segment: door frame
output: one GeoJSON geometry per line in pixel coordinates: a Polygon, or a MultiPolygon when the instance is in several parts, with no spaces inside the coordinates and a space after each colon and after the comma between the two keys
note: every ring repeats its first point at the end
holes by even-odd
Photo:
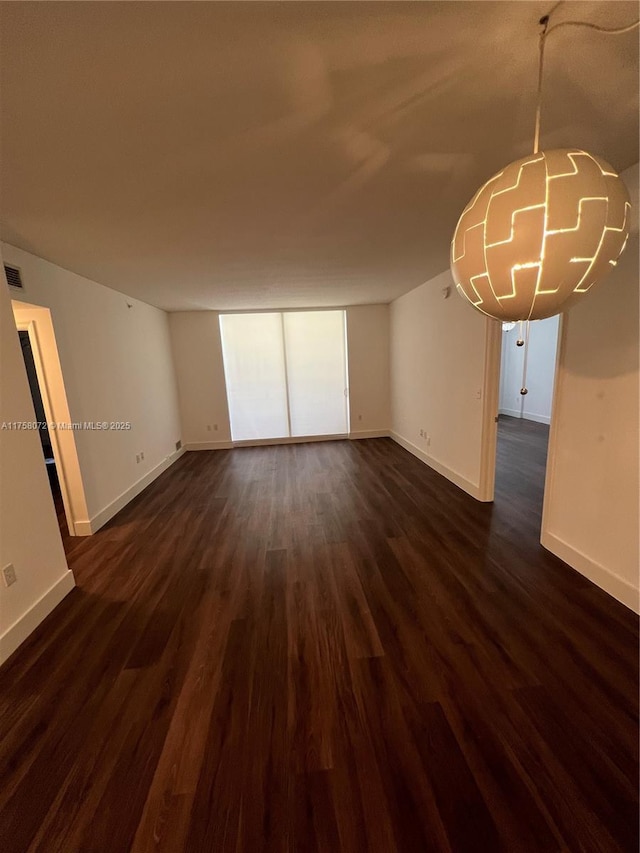
{"type": "MultiPolygon", "coordinates": [[[[479,499],[488,502],[494,500],[496,466],[497,436],[500,390],[502,343],[502,321],[487,319],[484,380],[482,431],[479,499]]],[[[544,529],[545,521],[544,505],[546,501],[547,490],[555,462],[555,417],[560,368],[562,359],[564,335],[564,314],[560,313],[559,317],[554,370],[554,385],[552,397],[548,451],[545,470],[545,483],[541,534],[544,529]]]]}
{"type": "Polygon", "coordinates": [[[480,472],[478,492],[478,499],[484,502],[494,501],[497,442],[497,423],[500,388],[500,372],[502,345],[502,322],[488,317],[486,321],[484,371],[483,376],[481,445],[480,456],[480,472]]]}
{"type": "MultiPolygon", "coordinates": [[[[16,329],[28,333],[45,414],[48,424],[71,424],[63,378],[57,351],[49,353],[47,358],[43,354],[39,314],[45,310],[48,316],[41,319],[51,327],[45,331],[52,335],[52,342],[55,347],[55,336],[49,310],[42,307],[12,300],[16,329]],[[26,317],[15,316],[16,311],[20,314],[33,312],[32,316],[26,317]]],[[[69,532],[71,536],[89,535],[90,531],[86,502],[77,453],[74,431],[70,429],[48,429],[69,532]]]]}

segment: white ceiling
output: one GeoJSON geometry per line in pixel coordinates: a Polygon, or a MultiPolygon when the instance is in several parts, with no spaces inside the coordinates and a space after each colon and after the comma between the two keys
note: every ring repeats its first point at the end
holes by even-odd
{"type": "MultiPolygon", "coordinates": [[[[2,2],[2,239],[70,269],[167,310],[324,306],[389,301],[447,268],[450,236],[461,210],[477,187],[498,168],[532,149],[539,21],[553,2],[498,2],[72,3],[2,2]]],[[[579,146],[601,155],[621,171],[638,160],[638,32],[611,37],[583,28],[563,28],[548,39],[541,147],[579,146]]],[[[553,21],[576,18],[614,27],[638,18],[638,2],[562,3],[553,21]]]]}

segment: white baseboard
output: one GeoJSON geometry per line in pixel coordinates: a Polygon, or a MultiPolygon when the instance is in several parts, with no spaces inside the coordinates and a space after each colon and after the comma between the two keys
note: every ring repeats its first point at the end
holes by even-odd
{"type": "Polygon", "coordinates": [[[528,413],[523,417],[529,420],[547,425],[550,425],[552,419],[548,416],[540,415],[536,414],[528,413]]]}
{"type": "Polygon", "coordinates": [[[73,536],[90,536],[93,532],[92,528],[92,524],[90,519],[82,519],[78,520],[75,520],[73,524],[74,528],[73,536]]]}
{"type": "Polygon", "coordinates": [[[331,435],[317,435],[294,437],[284,437],[280,438],[234,441],[232,445],[235,448],[294,444],[329,441],[344,440],[348,438],[348,434],[333,434],[331,435]]]}
{"type": "Polygon", "coordinates": [[[132,485],[124,492],[89,520],[89,529],[87,533],[81,533],[78,528],[84,530],[84,522],[76,523],[76,530],[78,535],[88,535],[88,533],[95,533],[161,474],[183,455],[186,449],[183,445],[181,449],[172,453],[132,485]]]}
{"type": "Polygon", "coordinates": [[[187,442],[185,446],[185,451],[215,450],[248,447],[266,446],[340,440],[389,437],[389,430],[364,430],[362,431],[353,431],[348,434],[317,435],[296,437],[289,437],[235,441],[187,442]]]}
{"type": "Polygon", "coordinates": [[[350,440],[355,440],[371,438],[375,438],[390,437],[389,429],[385,430],[369,430],[351,431],[348,436],[350,440]]]}
{"type": "Polygon", "coordinates": [[[640,613],[640,591],[630,583],[576,549],[553,534],[543,530],[541,537],[541,545],[582,574],[614,598],[636,613],[640,613]]]}
{"type": "Polygon", "coordinates": [[[72,572],[68,569],[49,590],[38,600],[15,622],[0,636],[0,665],[6,660],[54,609],[75,586],[75,580],[72,572]]]}
{"type": "Polygon", "coordinates": [[[549,425],[551,421],[550,417],[527,412],[522,413],[518,410],[499,408],[499,414],[532,421],[549,425]]]}
{"type": "Polygon", "coordinates": [[[208,441],[204,442],[187,442],[184,446],[185,451],[213,450],[230,449],[233,447],[233,443],[229,441],[208,441]]]}
{"type": "Polygon", "coordinates": [[[392,430],[388,435],[401,446],[421,461],[446,478],[477,500],[486,500],[481,497],[479,485],[473,483],[462,475],[438,461],[423,451],[407,439],[401,436],[392,430]]]}

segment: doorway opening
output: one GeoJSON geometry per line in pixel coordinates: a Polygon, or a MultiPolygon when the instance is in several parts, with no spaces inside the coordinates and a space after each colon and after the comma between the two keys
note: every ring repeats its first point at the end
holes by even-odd
{"type": "Polygon", "coordinates": [[[19,338],[34,406],[36,420],[47,427],[38,430],[61,532],[70,536],[90,535],[92,531],[88,516],[85,492],[77,452],[75,426],[71,419],[50,309],[28,303],[12,300],[12,308],[19,338]]]}
{"type": "Polygon", "coordinates": [[[526,357],[526,381],[523,377],[526,347],[522,343],[526,331],[520,329],[520,324],[503,323],[500,371],[496,459],[496,496],[506,489],[522,503],[523,516],[528,516],[538,537],[540,532],[550,426],[551,422],[560,324],[558,315],[547,319],[531,322],[529,326],[528,353],[526,357]]]}
{"type": "Polygon", "coordinates": [[[28,330],[19,330],[18,332],[32,400],[38,427],[38,431],[59,526],[63,537],[69,534],[61,488],[52,442],[37,373],[36,365],[31,341],[28,330]]]}

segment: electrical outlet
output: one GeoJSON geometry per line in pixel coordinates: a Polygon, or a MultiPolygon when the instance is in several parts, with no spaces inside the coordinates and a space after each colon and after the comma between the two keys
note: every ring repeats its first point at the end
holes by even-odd
{"type": "Polygon", "coordinates": [[[359,414],[358,417],[358,421],[362,421],[362,414],[359,414]]]}
{"type": "Polygon", "coordinates": [[[136,463],[138,464],[140,461],[140,455],[138,454],[136,454],[136,463]]]}
{"type": "Polygon", "coordinates": [[[140,455],[140,459],[143,460],[144,460],[144,452],[141,452],[140,455]]]}
{"type": "Polygon", "coordinates": [[[216,424],[218,423],[214,424],[214,431],[218,431],[218,424],[216,424]]]}
{"type": "Polygon", "coordinates": [[[421,428],[419,432],[420,436],[420,437],[424,437],[424,430],[422,429],[421,428]]]}
{"type": "Polygon", "coordinates": [[[207,431],[211,431],[212,429],[211,425],[209,424],[207,424],[206,427],[207,431]]]}
{"type": "Polygon", "coordinates": [[[15,568],[13,564],[9,563],[2,569],[5,586],[9,587],[17,582],[17,577],[15,568]]]}

